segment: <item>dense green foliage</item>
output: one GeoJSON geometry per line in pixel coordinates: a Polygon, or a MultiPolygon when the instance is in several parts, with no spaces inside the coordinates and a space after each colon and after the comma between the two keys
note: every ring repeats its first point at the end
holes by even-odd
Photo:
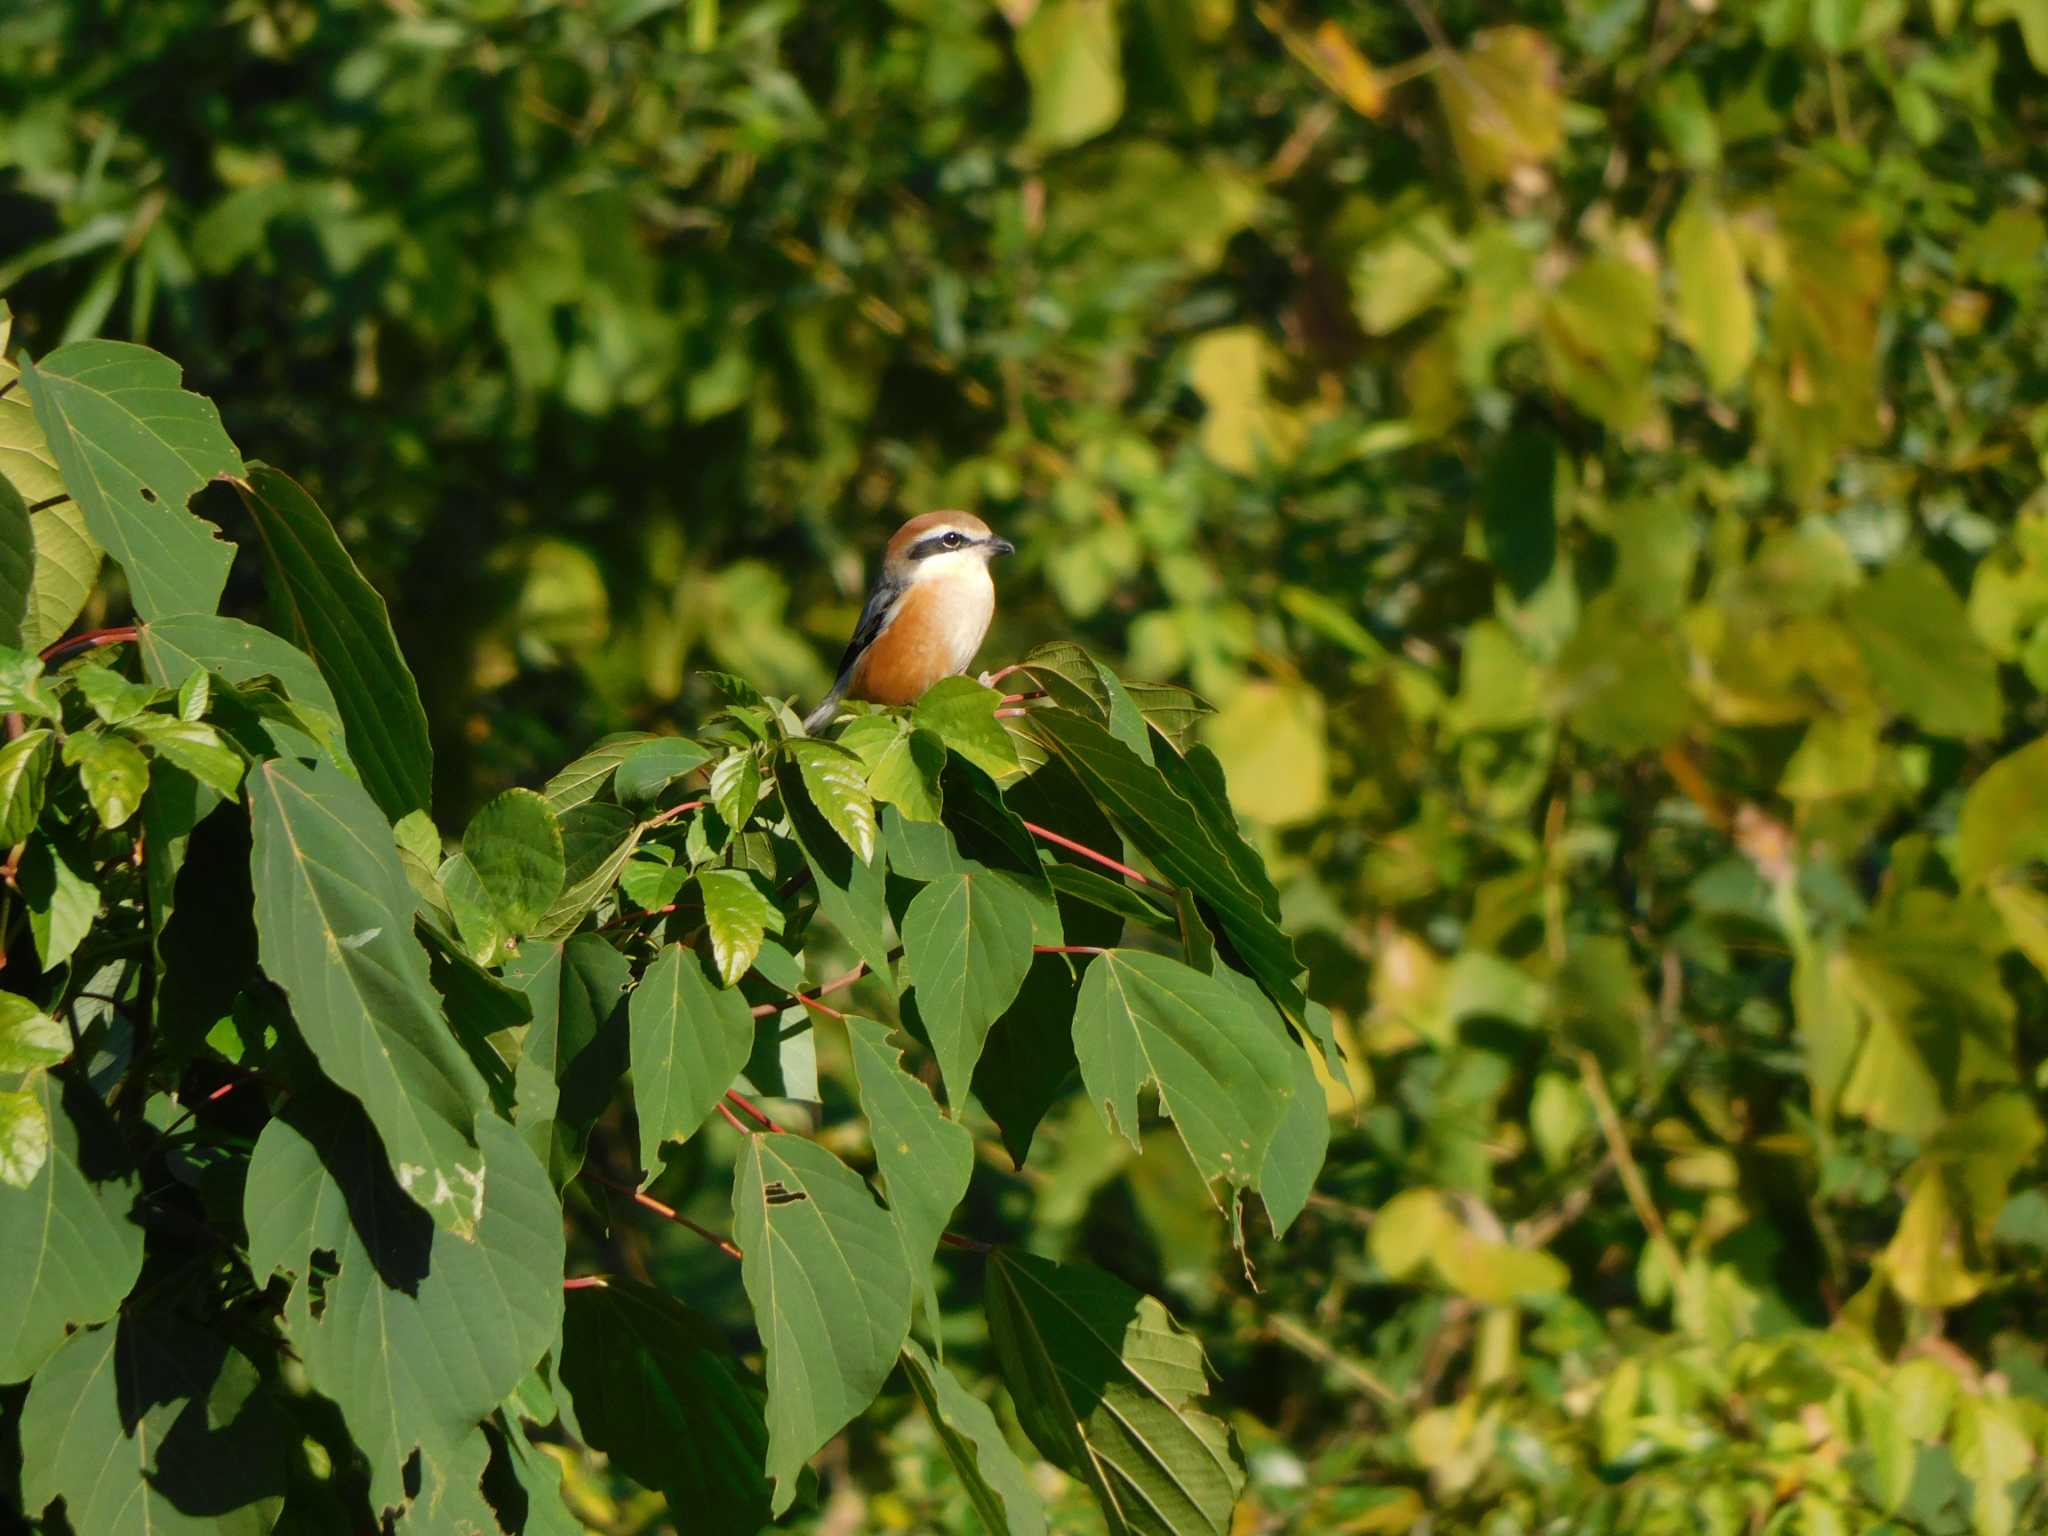
{"type": "MultiPolygon", "coordinates": [[[[1040,1255],[1091,1258],[1163,1298],[1205,1343],[1249,1466],[1249,1529],[1478,1530],[2028,1529],[2048,1510],[2042,1096],[2048,1051],[2048,812],[2035,740],[2048,720],[2048,15],[2039,0],[1800,0],[1286,8],[1221,0],[1018,0],[1002,6],[635,3],[92,5],[29,0],[0,19],[0,276],[34,355],[101,333],[175,355],[252,451],[301,471],[383,592],[420,682],[444,829],[621,726],[697,729],[722,701],[699,667],[814,698],[893,519],[933,505],[970,505],[1020,545],[984,666],[1071,635],[1134,676],[1185,680],[1218,707],[1194,732],[1216,751],[1350,1054],[1325,1177],[1281,1249],[1253,1235],[1257,1298],[1184,1163],[1136,1158],[1077,1100],[1038,1128],[1034,1177],[991,1186],[989,1214],[1040,1255]]],[[[912,1359],[827,1471],[840,1527],[954,1528],[979,1506],[913,1403],[965,1424],[978,1412],[912,1359]]],[[[60,507],[32,515],[52,573],[22,609],[33,647],[92,574],[77,526],[60,507]]],[[[703,1255],[636,1236],[618,1246],[666,1290],[736,1284],[703,1255]]],[[[624,1455],[569,1479],[595,1527],[633,1530],[659,1515],[614,1493],[624,1455]]],[[[419,792],[423,745],[392,739],[364,780],[392,816],[419,792]]],[[[237,614],[277,591],[250,563],[188,551],[237,614]]],[[[58,488],[0,439],[0,466],[33,504],[58,488]]],[[[888,942],[846,906],[831,919],[853,958],[888,942]]],[[[842,1109],[862,1083],[852,1036],[823,1090],[842,1109]]],[[[1003,1356],[1001,1328],[947,1342],[979,1366],[1003,1356]]],[[[23,889],[69,890],[60,860],[20,867],[23,889]]],[[[247,516],[289,526],[294,506],[258,493],[247,516]]],[[[120,789],[119,749],[76,768],[120,789]]],[[[1029,1305],[1026,1271],[979,1310],[1029,1305]]],[[[591,1336],[660,1328],[622,1308],[591,1336]]],[[[124,614],[110,581],[85,622],[124,614]]]]}

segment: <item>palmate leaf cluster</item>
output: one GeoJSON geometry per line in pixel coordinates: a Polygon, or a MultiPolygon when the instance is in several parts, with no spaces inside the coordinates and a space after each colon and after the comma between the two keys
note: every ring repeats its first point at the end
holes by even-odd
{"type": "Polygon", "coordinates": [[[1240,1241],[1247,1199],[1279,1231],[1298,1217],[1323,1158],[1328,1120],[1310,1053],[1331,1048],[1260,861],[1238,831],[1213,754],[1181,739],[1202,706],[1182,688],[1129,688],[1075,645],[1044,647],[1015,668],[1019,692],[950,678],[908,711],[864,712],[827,740],[736,676],[696,738],[636,732],[604,739],[536,790],[506,789],[449,836],[432,819],[426,721],[383,607],[314,501],[283,472],[244,460],[168,359],[128,343],[80,342],[19,365],[16,447],[60,486],[34,510],[0,478],[9,587],[0,616],[0,807],[11,847],[0,1019],[0,1344],[8,1502],[46,1531],[573,1531],[562,1467],[599,1452],[692,1530],[751,1532],[818,1499],[811,1459],[890,1386],[922,1403],[973,1509],[992,1532],[1047,1531],[1045,1496],[1020,1443],[1065,1474],[1116,1532],[1223,1531],[1246,1477],[1234,1434],[1203,1406],[1212,1368],[1160,1303],[1111,1275],[948,1230],[973,1203],[978,1135],[998,1134],[1023,1168],[1038,1125],[1074,1084],[1133,1145],[1153,1116],[1177,1130],[1218,1223],[1240,1241]],[[739,1286],[698,1296],[613,1271],[606,1247],[632,1218],[687,1221],[737,1265],[739,1286]],[[714,1114],[739,1133],[717,1153],[729,1191],[729,1239],[646,1194],[679,1149],[697,1159],[714,1114]],[[87,587],[34,524],[68,507],[67,531],[126,576],[135,624],[61,640],[87,587]],[[209,481],[234,487],[219,515],[250,531],[278,623],[269,630],[215,612],[236,548],[191,502],[209,481]],[[979,1377],[943,1346],[968,1307],[1017,1428],[1004,1428],[979,1377]],[[825,1113],[819,1036],[852,1055],[853,1104],[825,1113]]]}

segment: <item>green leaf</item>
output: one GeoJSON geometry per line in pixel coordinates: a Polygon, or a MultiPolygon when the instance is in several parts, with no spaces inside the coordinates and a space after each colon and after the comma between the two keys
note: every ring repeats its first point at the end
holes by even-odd
{"type": "Polygon", "coordinates": [[[877,975],[887,979],[891,974],[891,946],[887,926],[882,861],[858,860],[813,804],[806,783],[793,761],[786,756],[775,765],[776,786],[816,884],[821,913],[877,975]]]}
{"type": "Polygon", "coordinates": [[[1510,434],[1487,467],[1481,500],[1481,526],[1488,558],[1517,602],[1526,602],[1550,579],[1557,556],[1557,530],[1555,509],[1557,440],[1549,431],[1524,428],[1510,434]]]}
{"type": "Polygon", "coordinates": [[[1556,155],[1564,145],[1563,101],[1554,46],[1542,32],[1526,26],[1501,26],[1472,33],[1461,53],[1443,61],[1433,76],[1459,161],[1467,178],[1476,188],[1507,178],[1520,168],[1538,165],[1556,155]]]}
{"type": "Polygon", "coordinates": [[[1189,1532],[1226,1533],[1245,1474],[1228,1426],[1190,1405],[1208,1386],[1207,1364],[1199,1344],[1176,1326],[1162,1305],[1101,1272],[1004,1249],[987,1264],[989,1337],[1024,1430],[1043,1455],[1090,1487],[1112,1535],[1183,1536],[1189,1532]]]}
{"type": "Polygon", "coordinates": [[[709,787],[714,806],[730,830],[736,834],[744,828],[761,794],[761,773],[759,760],[754,751],[750,748],[730,752],[715,765],[709,777],[709,787]]]}
{"type": "Polygon", "coordinates": [[[146,671],[158,686],[180,688],[199,672],[217,673],[232,683],[245,684],[262,677],[275,677],[295,702],[311,707],[335,722],[333,732],[338,744],[341,738],[340,713],[333,694],[317,665],[302,651],[272,633],[236,619],[210,615],[185,615],[140,626],[139,643],[146,671]]]}
{"type": "Polygon", "coordinates": [[[1175,931],[1177,917],[1137,889],[1101,873],[1095,868],[1057,860],[1046,865],[1046,874],[1057,892],[1129,921],[1167,932],[1175,931]]]}
{"type": "Polygon", "coordinates": [[[44,677],[44,667],[39,657],[7,647],[0,647],[0,711],[29,714],[53,720],[61,718],[61,711],[50,694],[48,681],[44,677]]]}
{"type": "Polygon", "coordinates": [[[0,1183],[22,1191],[30,1188],[47,1161],[50,1144],[50,1130],[48,1118],[39,1099],[28,1089],[0,1091],[0,1183]]]}
{"type": "Polygon", "coordinates": [[[63,750],[64,763],[78,766],[83,787],[102,824],[111,831],[125,824],[139,808],[149,782],[149,763],[140,750],[126,738],[91,729],[67,737],[63,750]]]}
{"type": "Polygon", "coordinates": [[[1016,35],[1017,58],[1031,89],[1031,114],[1025,142],[1036,149],[1055,150],[1078,144],[1107,130],[1123,112],[1124,90],[1116,7],[1105,0],[1048,0],[1031,11],[1016,35]]]}
{"type": "Polygon", "coordinates": [[[874,809],[857,759],[816,741],[796,740],[787,743],[788,754],[797,764],[813,807],[861,864],[874,861],[877,831],[874,809]]]}
{"type": "Polygon", "coordinates": [[[782,931],[782,915],[748,872],[741,870],[704,870],[697,877],[703,903],[705,921],[722,987],[733,987],[753,965],[767,931],[782,931]]]}
{"type": "Polygon", "coordinates": [[[711,754],[708,749],[687,738],[667,736],[632,745],[621,756],[614,778],[615,793],[622,803],[638,804],[650,801],[673,781],[709,761],[711,754]]]}
{"type": "Polygon", "coordinates": [[[572,809],[593,799],[607,787],[621,761],[636,747],[661,740],[650,733],[632,732],[607,736],[551,778],[545,787],[546,798],[559,815],[565,815],[572,809]]]}
{"type": "Polygon", "coordinates": [[[1076,1066],[1072,1026],[1079,981],[1066,955],[1037,954],[1014,1002],[990,1029],[974,1075],[973,1095],[998,1126],[1005,1146],[1017,1168],[1024,1166],[1036,1128],[1063,1091],[1076,1066]]]}
{"type": "Polygon", "coordinates": [[[80,666],[72,674],[72,679],[99,719],[108,724],[120,724],[133,718],[155,701],[158,690],[149,684],[131,683],[107,665],[95,662],[80,666]]]}
{"type": "Polygon", "coordinates": [[[35,827],[43,810],[54,739],[48,729],[30,729],[0,749],[0,848],[11,848],[23,841],[35,827]]]}
{"type": "Polygon", "coordinates": [[[1038,645],[1024,659],[1021,666],[1061,707],[1094,719],[1106,726],[1111,736],[1142,757],[1150,757],[1150,745],[1143,717],[1116,675],[1080,646],[1067,640],[1038,645]]]}
{"type": "Polygon", "coordinates": [[[738,992],[713,986],[695,952],[679,944],[668,946],[646,972],[630,999],[629,1014],[634,1090],[644,1188],[662,1171],[659,1150],[664,1141],[686,1141],[694,1134],[747,1064],[755,1034],[750,1006],[738,992]]]}
{"type": "Polygon", "coordinates": [[[363,787],[331,766],[271,760],[252,769],[248,790],[254,834],[251,867],[262,968],[292,999],[294,1020],[327,1076],[361,1102],[375,1125],[400,1183],[443,1225],[460,1236],[472,1236],[485,1202],[484,1171],[473,1141],[484,1094],[482,1082],[443,1021],[422,948],[412,932],[413,898],[388,825],[363,787]]]}
{"type": "Polygon", "coordinates": [[[931,881],[912,900],[902,922],[906,967],[952,1106],[963,1106],[981,1048],[991,1026],[1015,998],[1033,961],[1031,908],[1010,884],[990,873],[962,871],[931,881]]]}
{"type": "Polygon", "coordinates": [[[995,715],[1002,697],[1000,690],[982,685],[971,677],[960,676],[941,679],[922,695],[912,710],[913,724],[937,736],[949,751],[959,754],[997,780],[1017,772],[1020,767],[1012,737],[995,715]]]}
{"type": "Polygon", "coordinates": [[[1667,243],[1677,288],[1676,330],[1681,338],[1699,355],[1713,390],[1724,395],[1742,379],[1755,359],[1758,335],[1755,305],[1732,224],[1703,181],[1690,191],[1668,230],[1667,243]]]}
{"type": "Polygon", "coordinates": [[[1658,349],[1660,302],[1655,279],[1649,271],[1620,255],[1603,252],[1587,258],[1545,298],[1538,325],[1538,344],[1553,383],[1572,403],[1616,432],[1632,432],[1645,421],[1659,398],[1650,385],[1650,370],[1658,349]]]}
{"type": "Polygon", "coordinates": [[[212,478],[239,477],[245,469],[210,400],[181,390],[177,364],[144,347],[113,341],[86,341],[59,348],[21,370],[37,419],[69,493],[83,509],[90,536],[121,564],[137,612],[147,621],[188,613],[211,614],[218,604],[234,551],[214,527],[186,510],[191,496],[212,478]]]}
{"type": "Polygon", "coordinates": [[[615,1279],[567,1293],[559,1371],[574,1400],[582,1438],[629,1478],[664,1494],[678,1523],[711,1536],[754,1536],[770,1519],[771,1489],[763,1470],[768,1446],[763,1389],[734,1356],[723,1333],[678,1300],[647,1285],[615,1279]]]}
{"type": "Polygon", "coordinates": [[[67,840],[61,842],[43,833],[32,834],[24,845],[16,882],[29,908],[31,929],[40,965],[46,971],[64,963],[91,929],[101,907],[101,895],[91,876],[92,864],[67,840]]]}
{"type": "Polygon", "coordinates": [[[905,1374],[938,1435],[940,1445],[966,1491],[976,1513],[991,1536],[1042,1536],[1047,1527],[1044,1506],[1031,1481],[1029,1472],[1005,1438],[988,1406],[970,1393],[944,1365],[931,1360],[914,1340],[907,1340],[902,1355],[905,1374]]]}
{"type": "Polygon", "coordinates": [[[886,1380],[909,1330],[912,1282],[894,1219],[877,1205],[866,1185],[827,1150],[799,1136],[763,1132],[746,1138],[739,1155],[733,1192],[736,1241],[743,1251],[742,1277],[765,1349],[768,1390],[768,1473],[776,1485],[774,1512],[780,1514],[794,1499],[798,1475],[811,1455],[872,1402],[886,1380]]]}
{"type": "Polygon", "coordinates": [[[0,475],[0,644],[17,647],[24,644],[23,626],[29,610],[36,558],[33,528],[25,499],[9,480],[0,475]]]}
{"type": "Polygon", "coordinates": [[[25,1380],[63,1343],[67,1330],[111,1318],[134,1284],[142,1264],[143,1230],[128,1217],[140,1190],[105,1108],[85,1090],[67,1084],[62,1087],[47,1073],[38,1073],[24,1087],[48,1129],[48,1155],[25,1188],[0,1179],[0,1292],[8,1301],[0,1310],[0,1385],[25,1380]]]}
{"type": "Polygon", "coordinates": [[[923,729],[899,730],[877,755],[868,773],[867,786],[876,801],[895,806],[904,817],[915,820],[937,821],[942,811],[941,777],[946,761],[946,748],[937,736],[923,729]]]}
{"type": "Polygon", "coordinates": [[[212,725],[152,713],[137,716],[126,724],[129,734],[146,744],[153,753],[182,769],[227,799],[238,798],[245,762],[212,725]]]}
{"type": "Polygon", "coordinates": [[[611,890],[637,843],[642,827],[637,817],[622,808],[592,800],[573,807],[559,816],[565,864],[564,889],[534,930],[537,936],[550,939],[567,936],[611,890]]]}
{"type": "Polygon", "coordinates": [[[1074,1044],[1087,1095],[1133,1146],[1139,1145],[1138,1093],[1149,1083],[1156,1085],[1160,1110],[1172,1118],[1201,1177],[1209,1183],[1221,1178],[1237,1189],[1259,1184],[1269,1151],[1303,1082],[1296,1061],[1300,1051],[1266,1001],[1250,986],[1235,986],[1226,974],[1206,975],[1166,956],[1131,950],[1110,950],[1089,960],[1074,1014],[1074,1044]]]}
{"type": "Polygon", "coordinates": [[[30,1513],[63,1499],[67,1528],[107,1536],[157,1536],[177,1532],[230,1532],[258,1536],[270,1530],[283,1503],[287,1480],[284,1418],[250,1361],[216,1335],[203,1332],[167,1311],[124,1316],[118,1324],[78,1334],[38,1373],[22,1408],[23,1496],[30,1513]]]}
{"type": "Polygon", "coordinates": [[[1277,902],[1256,858],[1233,826],[1224,824],[1227,806],[1210,777],[1215,759],[1197,750],[1182,758],[1166,751],[1157,766],[1137,756],[1098,725],[1066,710],[1045,710],[1032,718],[1039,736],[1076,774],[1122,831],[1170,879],[1199,893],[1212,909],[1242,961],[1294,1024],[1302,1023],[1307,1005],[1297,979],[1300,970],[1292,942],[1276,922],[1277,902]]]}
{"type": "Polygon", "coordinates": [[[885,1025],[851,1015],[845,1022],[851,1041],[859,1102],[866,1116],[889,1207],[901,1236],[908,1269],[924,1290],[928,1325],[936,1337],[940,1317],[930,1274],[939,1239],[968,1188],[973,1166],[973,1136],[964,1125],[942,1113],[928,1089],[904,1069],[885,1025]]]}
{"type": "Polygon", "coordinates": [[[465,954],[481,966],[497,964],[510,939],[498,919],[496,905],[467,854],[459,852],[446,858],[435,873],[435,881],[452,917],[465,954]]]}
{"type": "Polygon", "coordinates": [[[372,1513],[407,1507],[404,1467],[416,1448],[422,1456],[423,1502],[437,1485],[473,1491],[487,1454],[477,1422],[505,1398],[559,1336],[564,1248],[560,1205],[541,1167],[513,1127],[492,1114],[479,1117],[475,1207],[470,1242],[436,1229],[390,1175],[378,1134],[356,1104],[311,1082],[264,1128],[249,1166],[244,1204],[251,1271],[263,1279],[282,1269],[295,1278],[283,1311],[283,1327],[312,1389],[333,1400],[368,1463],[372,1513]],[[315,1290],[316,1255],[332,1255],[333,1269],[315,1290]]]}
{"type": "MultiPolygon", "coordinates": [[[[1969,885],[1984,882],[2001,870],[2048,858],[2048,804],[2040,790],[2048,771],[2048,737],[2041,737],[1991,764],[1965,792],[1957,827],[1956,867],[1958,876],[1969,885]]],[[[4,786],[5,753],[0,753],[0,786],[4,786]]]]}
{"type": "Polygon", "coordinates": [[[1995,660],[1971,630],[1964,604],[1935,566],[1922,557],[1908,556],[1894,561],[1843,600],[1843,616],[1880,689],[1901,713],[1933,735],[1975,739],[1996,734],[2004,713],[1995,660]]]}
{"type": "Polygon", "coordinates": [[[519,936],[532,930],[562,893],[566,869],[562,831],[554,811],[541,795],[525,789],[504,790],[477,812],[463,835],[463,850],[482,887],[497,923],[508,935],[519,936]]]}
{"type": "Polygon", "coordinates": [[[546,1164],[557,1187],[565,1187],[582,1166],[590,1130],[608,1106],[628,1064],[619,1006],[632,976],[628,960],[596,934],[579,934],[563,942],[526,941],[504,967],[504,980],[526,996],[532,1017],[515,1071],[515,1117],[524,1138],[546,1164]]]}
{"type": "Polygon", "coordinates": [[[59,1063],[72,1053],[72,1040],[64,1026],[26,999],[11,993],[0,992],[0,1073],[23,1073],[59,1063]]]}
{"type": "MultiPolygon", "coordinates": [[[[35,546],[35,567],[26,613],[21,626],[21,644],[32,651],[44,649],[63,636],[82,611],[96,585],[104,554],[87,529],[85,511],[78,503],[69,501],[29,515],[35,546]]],[[[1,411],[12,402],[0,402],[1,411]]]]}
{"type": "Polygon", "coordinates": [[[280,631],[314,660],[328,683],[352,742],[355,766],[388,820],[429,806],[433,753],[416,683],[399,650],[383,599],[356,568],[323,512],[299,485],[277,470],[261,463],[249,465],[247,484],[238,488],[261,539],[280,631]]]}

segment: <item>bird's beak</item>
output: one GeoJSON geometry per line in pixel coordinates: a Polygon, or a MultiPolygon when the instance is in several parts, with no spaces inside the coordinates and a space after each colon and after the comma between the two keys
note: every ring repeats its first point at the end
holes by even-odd
{"type": "Polygon", "coordinates": [[[997,537],[993,537],[986,541],[991,556],[1005,556],[1014,554],[1016,550],[1014,545],[1010,541],[997,537]]]}

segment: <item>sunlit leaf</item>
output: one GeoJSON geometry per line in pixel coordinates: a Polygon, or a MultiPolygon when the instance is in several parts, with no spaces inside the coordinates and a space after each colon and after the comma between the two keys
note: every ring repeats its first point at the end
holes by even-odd
{"type": "Polygon", "coordinates": [[[749,1005],[737,991],[713,985],[696,953],[679,944],[668,946],[649,968],[630,997],[629,1013],[634,1099],[639,1128],[639,1150],[644,1185],[661,1173],[660,1148],[665,1141],[686,1141],[698,1129],[746,1065],[756,1035],[749,1005]]]}
{"type": "Polygon", "coordinates": [[[739,870],[704,870],[697,876],[712,953],[723,986],[732,987],[752,968],[766,932],[782,930],[781,914],[749,874],[739,870]]]}
{"type": "Polygon", "coordinates": [[[938,1317],[929,1272],[938,1241],[967,1189],[973,1165],[973,1137],[964,1125],[943,1115],[927,1088],[907,1073],[884,1025],[852,1015],[847,1020],[861,1109],[867,1118],[889,1208],[900,1232],[908,1270],[925,1291],[928,1323],[936,1332],[938,1317]]]}
{"type": "Polygon", "coordinates": [[[962,1104],[988,1029],[1014,999],[1032,962],[1032,921],[1029,907],[1009,883],[991,874],[961,872],[934,879],[912,900],[902,922],[907,972],[918,993],[918,1008],[930,1035],[951,1102],[962,1104]]]}
{"type": "Polygon", "coordinates": [[[514,789],[500,793],[479,810],[463,834],[463,851],[482,886],[498,924],[507,933],[515,936],[531,931],[562,893],[566,870],[562,833],[554,810],[543,797],[531,791],[514,789]]]}

